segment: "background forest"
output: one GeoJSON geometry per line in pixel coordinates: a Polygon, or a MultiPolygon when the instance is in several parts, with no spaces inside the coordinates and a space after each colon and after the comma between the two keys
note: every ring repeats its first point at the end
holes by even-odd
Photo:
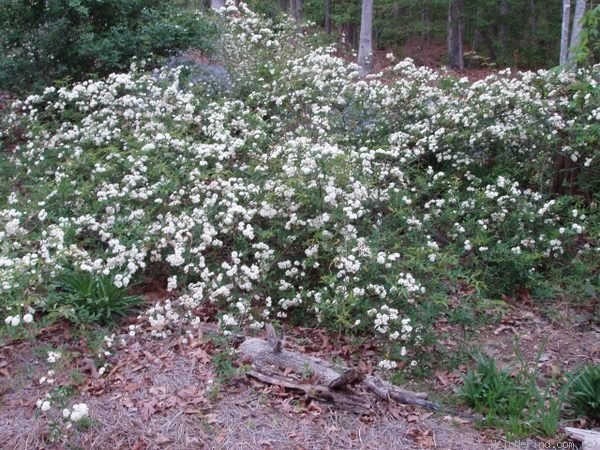
{"type": "MultiPolygon", "coordinates": [[[[248,6],[278,23],[289,14],[321,43],[342,42],[350,49],[359,50],[362,6],[369,6],[369,22],[362,25],[372,40],[368,47],[373,49],[375,65],[390,50],[398,56],[414,58],[416,64],[434,67],[446,65],[454,69],[491,69],[509,67],[520,69],[550,68],[568,61],[590,65],[600,61],[600,0],[451,0],[367,0],[248,0],[248,6]]],[[[154,0],[106,1],[83,0],[35,1],[1,0],[0,5],[0,25],[4,32],[0,38],[0,89],[14,92],[39,90],[49,85],[63,85],[90,77],[104,76],[111,72],[127,70],[133,58],[143,59],[149,66],[155,66],[181,49],[193,47],[207,54],[214,52],[215,24],[198,15],[198,10],[207,11],[225,6],[224,0],[189,0],[162,2],[154,0]]]]}
{"type": "MultiPolygon", "coordinates": [[[[463,35],[466,67],[516,67],[522,69],[531,69],[556,66],[559,60],[563,3],[559,0],[465,0],[460,2],[444,0],[376,0],[373,6],[373,32],[376,49],[399,49],[408,44],[424,52],[435,52],[435,48],[446,44],[449,16],[449,4],[458,4],[464,24],[463,35]]],[[[358,49],[361,12],[361,0],[282,0],[278,3],[267,0],[252,0],[248,3],[255,9],[275,17],[282,11],[298,11],[303,18],[322,26],[332,33],[343,35],[350,46],[358,49]]],[[[590,25],[597,24],[597,12],[588,14],[587,19],[590,25]]],[[[591,13],[600,2],[593,0],[587,2],[587,11],[591,13]]],[[[571,16],[575,14],[575,4],[570,9],[571,16]]]]}

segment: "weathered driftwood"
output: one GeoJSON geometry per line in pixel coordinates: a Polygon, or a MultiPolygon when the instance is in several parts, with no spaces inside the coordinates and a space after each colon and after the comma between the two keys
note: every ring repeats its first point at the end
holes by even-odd
{"type": "Polygon", "coordinates": [[[584,429],[580,429],[569,427],[565,427],[565,431],[568,436],[574,439],[582,442],[584,449],[600,449],[600,432],[591,430],[584,429]]]}
{"type": "Polygon", "coordinates": [[[329,402],[341,409],[349,410],[363,415],[370,411],[370,402],[360,393],[349,387],[359,385],[378,397],[387,401],[394,401],[399,403],[420,405],[435,410],[440,409],[438,404],[427,401],[427,393],[416,393],[399,388],[374,376],[366,375],[355,369],[333,364],[324,360],[283,349],[283,336],[276,336],[272,327],[267,325],[267,341],[255,338],[248,338],[239,346],[238,351],[242,359],[252,363],[252,368],[247,374],[263,382],[305,392],[308,397],[329,402]],[[284,375],[293,374],[300,379],[284,375]]]}

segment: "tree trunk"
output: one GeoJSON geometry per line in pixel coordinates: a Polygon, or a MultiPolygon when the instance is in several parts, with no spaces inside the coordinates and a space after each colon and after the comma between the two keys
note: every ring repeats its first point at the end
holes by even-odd
{"type": "Polygon", "coordinates": [[[563,0],[562,28],[561,36],[560,59],[559,61],[560,65],[566,65],[568,58],[569,36],[571,1],[569,0],[563,0]]]}
{"type": "Polygon", "coordinates": [[[529,24],[528,44],[531,48],[535,48],[538,46],[537,25],[538,24],[537,11],[535,0],[529,0],[528,4],[529,24]]]}
{"type": "Polygon", "coordinates": [[[567,59],[570,64],[574,66],[576,65],[575,56],[576,58],[576,49],[580,44],[581,34],[583,26],[582,22],[586,9],[586,0],[576,0],[575,12],[572,25],[572,29],[567,59]]]}
{"type": "Polygon", "coordinates": [[[464,19],[464,0],[450,0],[448,12],[448,42],[449,64],[452,69],[456,70],[460,70],[464,69],[463,49],[464,19]]]}
{"type": "Polygon", "coordinates": [[[482,11],[479,6],[476,11],[476,15],[475,24],[472,37],[471,46],[472,51],[478,51],[481,47],[483,39],[481,28],[481,21],[482,11]]]}
{"type": "Polygon", "coordinates": [[[298,12],[298,4],[300,0],[289,0],[289,7],[290,13],[295,21],[299,21],[298,12]]]}
{"type": "Polygon", "coordinates": [[[355,24],[351,23],[345,23],[341,25],[342,31],[342,35],[343,33],[345,43],[350,47],[355,48],[354,43],[354,38],[355,30],[354,32],[355,24]]]}
{"type": "Polygon", "coordinates": [[[220,10],[220,9],[225,7],[225,0],[210,0],[210,4],[211,8],[212,9],[216,11],[220,10]]]}
{"type": "Polygon", "coordinates": [[[295,0],[295,14],[294,16],[296,21],[301,21],[302,17],[302,0],[295,0]]]}
{"type": "Polygon", "coordinates": [[[296,11],[296,1],[298,0],[289,0],[289,12],[291,16],[295,19],[296,19],[296,15],[295,17],[296,11]]]}
{"type": "Polygon", "coordinates": [[[536,9],[535,0],[529,0],[530,19],[529,24],[530,22],[530,30],[532,38],[532,39],[536,37],[535,36],[537,32],[537,24],[536,9]]]}
{"type": "Polygon", "coordinates": [[[324,0],[325,25],[325,29],[327,34],[331,34],[332,30],[331,9],[331,0],[324,0]]]}
{"type": "Polygon", "coordinates": [[[508,16],[510,10],[508,0],[500,0],[499,33],[499,40],[501,51],[501,57],[506,59],[508,48],[508,16]]]}
{"type": "Polygon", "coordinates": [[[362,0],[362,5],[360,31],[360,37],[358,57],[359,73],[362,78],[364,76],[372,70],[373,58],[372,30],[373,14],[373,0],[362,0]]]}
{"type": "Polygon", "coordinates": [[[355,48],[355,24],[353,23],[347,23],[343,26],[343,30],[346,42],[350,47],[355,48]]]}
{"type": "Polygon", "coordinates": [[[424,6],[421,16],[421,20],[423,25],[423,28],[421,34],[421,49],[428,48],[430,39],[429,31],[430,27],[429,12],[429,8],[426,6],[424,6]]]}

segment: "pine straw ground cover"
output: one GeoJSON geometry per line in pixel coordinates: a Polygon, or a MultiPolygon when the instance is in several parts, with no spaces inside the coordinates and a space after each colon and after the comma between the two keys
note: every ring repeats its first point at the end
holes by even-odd
{"type": "MultiPolygon", "coordinates": [[[[2,448],[19,449],[55,448],[216,449],[389,449],[412,448],[466,449],[494,448],[493,443],[503,439],[503,430],[476,431],[468,421],[444,413],[436,414],[416,407],[378,403],[373,415],[361,417],[330,410],[326,405],[307,401],[298,394],[249,380],[240,372],[235,372],[235,358],[221,358],[229,349],[218,344],[217,324],[203,322],[201,329],[207,330],[186,342],[176,335],[159,342],[151,337],[149,328],[139,327],[135,336],[130,336],[130,324],[116,330],[115,343],[107,359],[112,368],[100,376],[87,363],[94,353],[87,344],[92,340],[64,322],[43,329],[37,340],[5,342],[0,357],[0,415],[2,448]],[[59,411],[41,414],[35,400],[44,397],[50,386],[73,387],[72,397],[64,397],[68,404],[84,402],[89,406],[90,422],[84,426],[64,424],[59,411]],[[55,363],[47,363],[48,348],[58,350],[63,356],[55,363]],[[54,369],[53,384],[39,383],[50,367],[54,369]],[[122,338],[128,341],[126,347],[116,344],[122,338]]],[[[480,346],[504,364],[512,364],[514,336],[520,337],[527,362],[535,361],[537,351],[550,340],[540,364],[542,373],[565,370],[582,362],[600,362],[600,329],[588,322],[572,323],[573,331],[566,330],[563,323],[558,323],[531,310],[516,310],[505,315],[500,324],[481,329],[481,334],[468,342],[472,350],[480,346]]],[[[351,346],[347,340],[312,329],[293,328],[289,331],[286,346],[319,357],[341,358],[369,372],[376,364],[373,341],[351,346]]],[[[434,392],[434,397],[453,395],[465,366],[452,370],[439,368],[418,387],[434,392]]],[[[459,330],[448,330],[448,347],[455,345],[459,330]]],[[[532,448],[537,448],[534,440],[522,440],[532,448]]],[[[437,326],[443,328],[449,325],[442,320],[437,326]]],[[[546,443],[558,442],[545,438],[546,443]]]]}
{"type": "MultiPolygon", "coordinates": [[[[455,423],[426,411],[395,405],[379,405],[375,416],[363,417],[329,410],[327,406],[305,401],[302,397],[280,389],[251,382],[237,375],[221,385],[218,369],[212,361],[220,350],[205,338],[185,344],[175,337],[158,342],[141,332],[128,345],[117,350],[109,359],[113,369],[100,377],[90,369],[82,340],[71,336],[68,326],[61,324],[45,331],[41,340],[6,344],[0,361],[3,377],[0,440],[2,448],[19,449],[64,448],[104,449],[108,448],[173,449],[217,448],[222,449],[264,449],[415,448],[484,448],[484,438],[463,422],[455,423]],[[38,380],[47,373],[48,366],[55,367],[54,384],[64,389],[73,386],[78,392],[66,401],[84,401],[90,409],[90,421],[84,426],[64,426],[59,411],[40,414],[35,400],[44,396],[48,385],[38,380]],[[47,364],[45,349],[49,345],[61,349],[63,365],[47,364]],[[83,377],[75,377],[73,373],[82,373],[83,377]]],[[[335,351],[331,340],[319,332],[317,340],[330,342],[320,351],[348,352],[341,346],[335,351]]],[[[290,337],[293,347],[302,347],[296,341],[305,342],[310,330],[298,330],[298,339],[290,337]]],[[[123,328],[123,337],[128,336],[127,328],[123,328]]],[[[362,363],[374,363],[367,358],[362,363]]]]}

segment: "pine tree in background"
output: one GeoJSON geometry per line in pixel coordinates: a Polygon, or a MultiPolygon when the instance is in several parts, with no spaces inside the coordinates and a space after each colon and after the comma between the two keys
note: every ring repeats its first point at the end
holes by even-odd
{"type": "Polygon", "coordinates": [[[452,69],[459,70],[464,69],[463,47],[464,31],[464,0],[450,0],[448,8],[448,44],[449,64],[452,69]]]}
{"type": "Polygon", "coordinates": [[[360,30],[360,35],[358,59],[359,71],[360,76],[362,77],[369,73],[372,70],[373,58],[372,27],[373,21],[373,0],[362,0],[362,8],[360,30]]]}
{"type": "MultiPolygon", "coordinates": [[[[418,64],[448,65],[460,69],[463,65],[468,68],[505,67],[510,66],[520,69],[532,69],[555,66],[558,62],[560,50],[564,46],[562,62],[574,61],[576,54],[569,54],[569,49],[578,48],[587,37],[598,35],[599,26],[591,34],[581,31],[580,15],[592,10],[600,4],[600,0],[458,0],[372,0],[372,44],[381,50],[392,50],[396,55],[413,57],[418,64]],[[569,7],[565,28],[565,40],[562,39],[563,7],[566,3],[569,7]],[[461,53],[465,55],[462,64],[460,60],[461,53]]],[[[275,9],[284,10],[297,19],[301,17],[324,27],[325,31],[334,39],[343,37],[344,41],[349,47],[359,49],[362,0],[247,0],[250,8],[274,16],[278,15],[275,9]]]]}

